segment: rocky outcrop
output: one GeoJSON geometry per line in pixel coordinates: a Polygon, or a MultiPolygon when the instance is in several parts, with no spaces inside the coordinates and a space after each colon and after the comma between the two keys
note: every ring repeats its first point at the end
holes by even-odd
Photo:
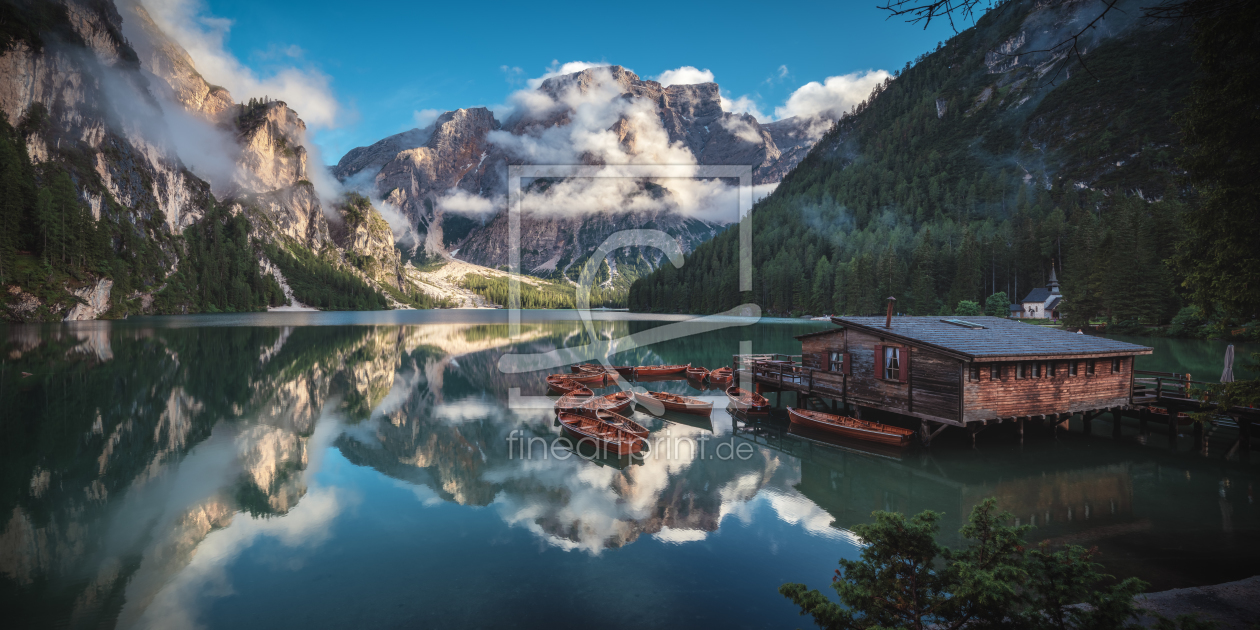
{"type": "Polygon", "coordinates": [[[279,100],[253,106],[239,105],[226,111],[236,114],[235,123],[239,130],[237,137],[241,149],[235,182],[241,191],[258,193],[289,187],[307,179],[307,151],[300,143],[304,141],[306,127],[295,111],[279,100]]]}
{"type": "Polygon", "coordinates": [[[218,121],[223,113],[234,105],[231,95],[226,89],[209,84],[196,69],[191,57],[181,46],[173,41],[159,28],[145,8],[138,2],[122,2],[124,31],[136,52],[143,68],[159,80],[156,85],[165,86],[172,100],[184,106],[188,111],[196,112],[213,121],[218,121]]]}
{"type": "Polygon", "coordinates": [[[111,279],[106,278],[98,280],[92,284],[72,292],[71,294],[84,301],[72,307],[63,320],[67,321],[95,320],[110,307],[110,294],[114,283],[111,279]]]}
{"type": "Polygon", "coordinates": [[[472,108],[443,113],[427,130],[415,130],[389,138],[342,160],[334,170],[334,174],[343,179],[357,176],[360,171],[353,170],[354,165],[368,168],[383,157],[388,147],[402,147],[383,164],[373,178],[372,188],[380,198],[398,208],[417,225],[430,229],[434,216],[432,203],[441,194],[458,187],[476,194],[484,188],[482,180],[485,175],[485,158],[491,150],[486,135],[500,126],[487,108],[472,108]],[[423,144],[409,146],[424,137],[423,144]]]}

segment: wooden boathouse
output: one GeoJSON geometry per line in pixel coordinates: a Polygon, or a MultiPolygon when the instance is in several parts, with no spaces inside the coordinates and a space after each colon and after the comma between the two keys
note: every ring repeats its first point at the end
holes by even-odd
{"type": "Polygon", "coordinates": [[[1152,348],[995,317],[831,317],[838,328],[798,336],[803,348],[799,358],[781,355],[743,356],[735,358],[740,377],[762,391],[796,391],[805,405],[811,398],[828,399],[851,408],[859,417],[864,407],[918,419],[925,443],[948,426],[967,427],[973,434],[987,424],[1009,421],[1022,425],[1026,419],[1058,422],[1078,412],[1089,418],[1102,412],[1123,410],[1134,405],[1134,356],[1153,353],[1152,348]]]}

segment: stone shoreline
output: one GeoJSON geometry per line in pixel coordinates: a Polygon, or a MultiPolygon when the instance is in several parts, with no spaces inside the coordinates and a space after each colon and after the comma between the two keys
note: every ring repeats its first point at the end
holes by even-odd
{"type": "MultiPolygon", "coordinates": [[[[1140,595],[1136,599],[1138,606],[1172,619],[1183,614],[1198,614],[1202,619],[1216,621],[1220,630],[1252,630],[1260,626],[1260,575],[1242,580],[1216,585],[1176,589],[1140,595]]],[[[1149,628],[1154,625],[1155,617],[1145,616],[1140,621],[1149,628]]]]}

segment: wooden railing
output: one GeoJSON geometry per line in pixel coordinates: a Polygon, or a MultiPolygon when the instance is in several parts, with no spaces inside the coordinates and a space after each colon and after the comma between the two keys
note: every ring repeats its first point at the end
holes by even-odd
{"type": "Polygon", "coordinates": [[[842,398],[846,391],[844,375],[838,372],[803,366],[802,355],[764,354],[762,355],[734,355],[733,364],[738,372],[747,372],[755,382],[777,384],[780,389],[799,389],[808,392],[819,392],[842,398]]]}
{"type": "Polygon", "coordinates": [[[1192,397],[1190,391],[1191,386],[1202,388],[1213,383],[1186,379],[1186,374],[1162,372],[1135,370],[1134,387],[1134,396],[1140,396],[1145,397],[1154,396],[1157,403],[1166,400],[1184,402],[1201,402],[1192,397]]]}

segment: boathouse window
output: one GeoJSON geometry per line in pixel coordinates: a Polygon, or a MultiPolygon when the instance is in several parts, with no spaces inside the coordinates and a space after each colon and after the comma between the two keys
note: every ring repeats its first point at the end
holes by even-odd
{"type": "Polygon", "coordinates": [[[1069,376],[1076,376],[1078,372],[1078,361],[1070,361],[1068,365],[1069,371],[1069,376]]]}
{"type": "Polygon", "coordinates": [[[996,381],[1001,379],[1001,365],[997,363],[993,363],[990,367],[990,381],[996,381]]]}
{"type": "Polygon", "coordinates": [[[834,351],[829,353],[829,361],[828,370],[834,372],[840,372],[844,374],[851,374],[849,356],[842,352],[834,351]]]}
{"type": "Polygon", "coordinates": [[[970,366],[970,377],[972,381],[980,381],[980,365],[973,363],[970,366]]]}
{"type": "Polygon", "coordinates": [[[884,378],[888,380],[899,380],[901,357],[899,348],[884,347],[884,378]]]}
{"type": "Polygon", "coordinates": [[[902,348],[881,345],[875,345],[875,357],[876,361],[875,370],[876,377],[885,380],[900,382],[906,382],[907,366],[902,348]]]}
{"type": "Polygon", "coordinates": [[[1111,373],[1117,373],[1121,371],[1121,360],[1118,356],[1112,359],[1111,373]]]}
{"type": "Polygon", "coordinates": [[[1091,376],[1095,374],[1095,366],[1096,360],[1088,360],[1086,363],[1086,375],[1091,376]]]}
{"type": "Polygon", "coordinates": [[[1056,376],[1056,363],[1052,361],[1047,364],[1047,376],[1052,377],[1056,376]]]}
{"type": "Polygon", "coordinates": [[[1029,373],[1029,364],[1025,362],[1017,363],[1016,372],[1016,378],[1027,378],[1029,373]]]}
{"type": "Polygon", "coordinates": [[[1040,378],[1042,374],[1042,364],[1038,363],[1034,363],[1033,365],[1032,378],[1040,378]]]}

